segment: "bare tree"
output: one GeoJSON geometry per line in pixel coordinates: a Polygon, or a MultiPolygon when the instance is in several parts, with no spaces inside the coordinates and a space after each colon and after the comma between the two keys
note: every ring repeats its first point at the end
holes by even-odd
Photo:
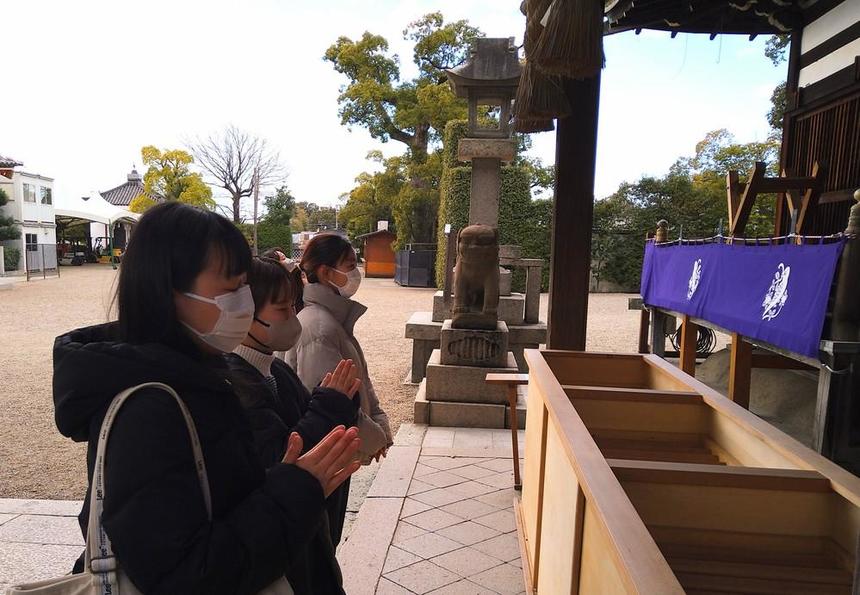
{"type": "Polygon", "coordinates": [[[286,173],[280,161],[279,153],[269,147],[266,140],[230,125],[220,134],[210,136],[206,139],[190,143],[188,147],[193,154],[197,163],[215,180],[214,185],[229,191],[232,201],[233,221],[240,223],[240,204],[242,198],[251,196],[254,190],[254,174],[256,168],[258,184],[262,186],[269,186],[282,181],[286,177],[286,173]]]}

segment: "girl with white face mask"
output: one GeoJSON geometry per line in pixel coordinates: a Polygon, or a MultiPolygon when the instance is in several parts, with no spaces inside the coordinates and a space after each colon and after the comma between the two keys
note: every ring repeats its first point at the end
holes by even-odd
{"type": "MultiPolygon", "coordinates": [[[[102,422],[117,394],[142,384],[113,419],[104,464],[101,523],[114,551],[119,569],[141,592],[229,594],[256,593],[311,557],[309,546],[326,514],[326,498],[356,469],[357,431],[338,426],[323,439],[297,433],[289,435],[289,447],[266,469],[257,456],[248,421],[222,355],[238,347],[251,329],[260,341],[285,346],[297,332],[279,323],[276,311],[255,312],[270,327],[255,322],[254,294],[247,282],[253,259],[248,244],[234,224],[217,214],[170,200],[152,207],[139,219],[125,253],[117,285],[118,321],[70,331],[55,340],[53,385],[56,423],[60,432],[76,441],[88,441],[88,472],[91,483],[102,422]],[[171,393],[160,385],[166,385],[178,395],[196,429],[204,466],[196,460],[188,426],[171,393]],[[319,443],[303,455],[303,437],[319,443]]],[[[343,365],[328,383],[346,387],[355,376],[343,365]]],[[[90,512],[88,493],[80,518],[85,536],[90,512]]],[[[355,408],[346,396],[332,394],[331,398],[355,408]]],[[[336,583],[338,574],[334,567],[328,571],[336,583]]],[[[75,570],[83,571],[83,554],[75,570]]]]}
{"type": "MultiPolygon", "coordinates": [[[[305,247],[300,266],[306,277],[302,298],[304,305],[298,316],[303,328],[300,340],[287,354],[287,360],[306,387],[316,386],[341,359],[352,360],[357,368],[357,376],[362,382],[359,390],[360,408],[357,421],[361,443],[359,454],[362,463],[367,464],[384,456],[393,441],[387,415],[381,407],[369,375],[366,361],[361,347],[353,332],[356,323],[368,308],[353,299],[361,283],[355,251],[347,240],[337,234],[321,233],[311,239],[305,247]]],[[[348,487],[346,482],[329,500],[329,517],[332,523],[332,538],[335,544],[339,543],[346,508],[348,487]]]]}
{"type": "MultiPolygon", "coordinates": [[[[275,352],[289,351],[299,340],[302,333],[302,326],[295,312],[294,301],[299,292],[296,281],[278,260],[261,257],[253,259],[247,278],[252,306],[252,322],[243,343],[226,356],[232,385],[250,422],[258,457],[265,468],[276,465],[284,456],[290,434],[295,431],[302,437],[305,450],[311,448],[339,424],[348,427],[355,425],[359,404],[356,394],[361,384],[354,363],[348,360],[339,361],[321,380],[318,386],[309,391],[285,362],[275,356],[275,352]]],[[[310,544],[307,557],[292,564],[286,576],[297,594],[342,593],[341,578],[326,514],[323,522],[310,544]]]]}

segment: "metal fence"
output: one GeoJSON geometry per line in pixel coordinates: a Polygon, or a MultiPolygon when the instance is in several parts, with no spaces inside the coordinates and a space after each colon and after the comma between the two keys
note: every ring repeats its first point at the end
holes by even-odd
{"type": "Polygon", "coordinates": [[[59,277],[60,273],[59,270],[56,244],[26,244],[24,263],[26,276],[28,281],[33,277],[41,273],[42,278],[47,278],[48,274],[59,277]]]}

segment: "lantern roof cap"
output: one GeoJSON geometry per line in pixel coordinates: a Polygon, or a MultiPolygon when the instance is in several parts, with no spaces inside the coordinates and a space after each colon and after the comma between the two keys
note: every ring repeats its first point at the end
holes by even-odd
{"type": "Polygon", "coordinates": [[[465,98],[469,97],[469,89],[488,91],[495,93],[507,90],[513,95],[519,83],[521,68],[517,48],[514,44],[514,37],[507,38],[479,38],[474,41],[470,56],[464,64],[455,68],[446,70],[449,83],[457,97],[465,98]]]}

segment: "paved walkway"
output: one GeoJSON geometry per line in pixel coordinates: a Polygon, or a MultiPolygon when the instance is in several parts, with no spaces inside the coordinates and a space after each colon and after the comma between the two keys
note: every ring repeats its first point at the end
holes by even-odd
{"type": "Polygon", "coordinates": [[[0,499],[0,593],[12,584],[59,576],[68,572],[82,551],[83,541],[76,516],[81,508],[81,501],[63,501],[0,499]]]}
{"type": "MultiPolygon", "coordinates": [[[[514,499],[510,431],[455,428],[435,428],[403,423],[394,445],[376,474],[346,541],[338,549],[348,594],[523,594],[523,579],[512,505],[514,499]]],[[[59,576],[68,571],[84,547],[76,517],[82,504],[78,501],[0,499],[0,593],[11,584],[59,576]]],[[[520,453],[523,438],[520,431],[520,453]]]]}
{"type": "MultiPolygon", "coordinates": [[[[345,589],[349,595],[379,594],[384,595],[417,594],[524,594],[524,583],[513,511],[514,498],[510,431],[456,428],[432,428],[404,423],[388,456],[380,469],[354,524],[351,534],[338,553],[345,579],[345,589]]],[[[519,432],[522,453],[523,432],[519,432]]]]}

